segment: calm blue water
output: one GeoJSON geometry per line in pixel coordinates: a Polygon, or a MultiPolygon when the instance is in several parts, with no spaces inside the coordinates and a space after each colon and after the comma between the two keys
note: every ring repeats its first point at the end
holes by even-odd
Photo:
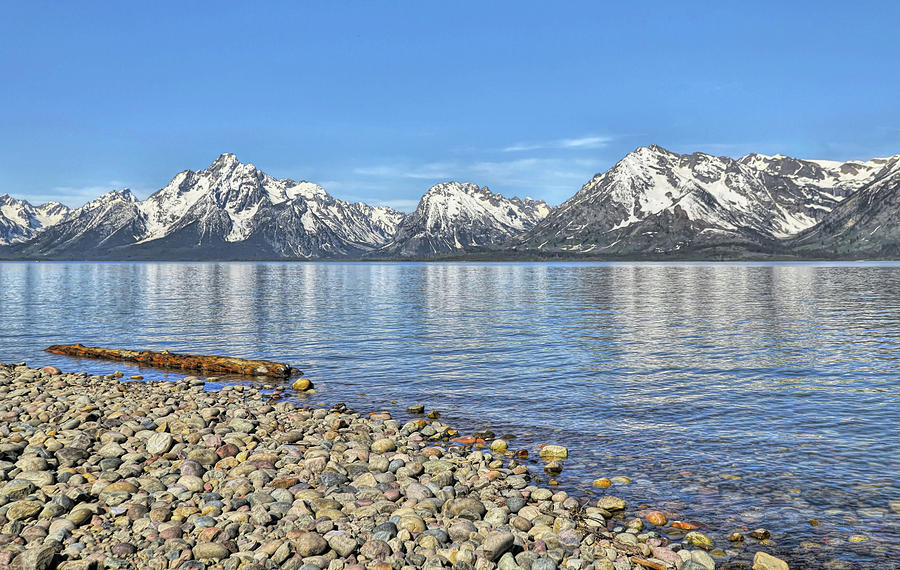
{"type": "Polygon", "coordinates": [[[562,264],[188,263],[0,263],[0,359],[108,373],[119,369],[157,379],[165,374],[118,363],[74,360],[41,352],[49,344],[77,342],[101,346],[162,349],[274,359],[298,365],[319,389],[310,402],[343,402],[361,411],[389,409],[402,419],[406,405],[422,402],[459,428],[516,435],[511,446],[535,451],[538,442],[562,443],[571,449],[559,485],[575,493],[593,493],[592,479],[627,475],[633,482],[611,489],[631,503],[669,508],[682,518],[708,524],[718,546],[731,548],[722,536],[745,527],[771,529],[776,551],[806,568],[844,559],[853,567],[899,567],[900,514],[891,511],[889,500],[900,501],[900,264],[562,264]]]}

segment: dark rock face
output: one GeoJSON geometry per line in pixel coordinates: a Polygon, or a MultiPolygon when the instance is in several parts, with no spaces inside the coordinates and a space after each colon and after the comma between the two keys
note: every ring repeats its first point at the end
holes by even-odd
{"type": "Polygon", "coordinates": [[[787,241],[787,246],[798,254],[818,257],[861,258],[867,257],[882,258],[900,258],[900,156],[885,161],[885,169],[875,180],[839,204],[816,225],[787,241]]]}

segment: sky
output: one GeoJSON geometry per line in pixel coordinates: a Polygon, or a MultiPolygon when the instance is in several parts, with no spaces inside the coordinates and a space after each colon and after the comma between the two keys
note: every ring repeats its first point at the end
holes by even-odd
{"type": "Polygon", "coordinates": [[[473,182],[508,196],[532,196],[557,205],[573,195],[595,173],[605,171],[634,148],[655,143],[680,153],[700,152],[737,157],[752,152],[834,160],[864,159],[900,153],[900,2],[677,2],[648,0],[641,2],[298,2],[95,2],[0,1],[4,16],[0,44],[0,192],[37,203],[54,199],[75,207],[109,190],[130,187],[142,199],[163,186],[179,171],[203,169],[226,151],[276,177],[317,182],[337,198],[411,210],[430,185],[448,180],[473,182]]]}

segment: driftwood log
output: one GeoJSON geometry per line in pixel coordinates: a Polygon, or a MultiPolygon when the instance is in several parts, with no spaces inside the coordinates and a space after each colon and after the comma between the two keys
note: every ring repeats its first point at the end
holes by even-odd
{"type": "Polygon", "coordinates": [[[200,371],[207,373],[220,373],[287,378],[293,373],[299,371],[286,364],[263,360],[250,360],[230,357],[184,354],[178,354],[165,351],[159,352],[87,347],[81,344],[72,345],[52,345],[45,352],[70,356],[134,362],[150,366],[200,371]]]}

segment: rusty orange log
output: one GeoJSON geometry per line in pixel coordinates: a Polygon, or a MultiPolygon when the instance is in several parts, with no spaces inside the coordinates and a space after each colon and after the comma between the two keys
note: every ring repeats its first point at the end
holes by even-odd
{"type": "Polygon", "coordinates": [[[134,362],[144,365],[176,369],[200,371],[207,373],[221,373],[286,378],[299,371],[286,364],[263,360],[251,360],[230,357],[184,354],[178,354],[165,351],[160,352],[88,347],[81,344],[72,345],[52,345],[45,352],[70,356],[134,362]]]}

